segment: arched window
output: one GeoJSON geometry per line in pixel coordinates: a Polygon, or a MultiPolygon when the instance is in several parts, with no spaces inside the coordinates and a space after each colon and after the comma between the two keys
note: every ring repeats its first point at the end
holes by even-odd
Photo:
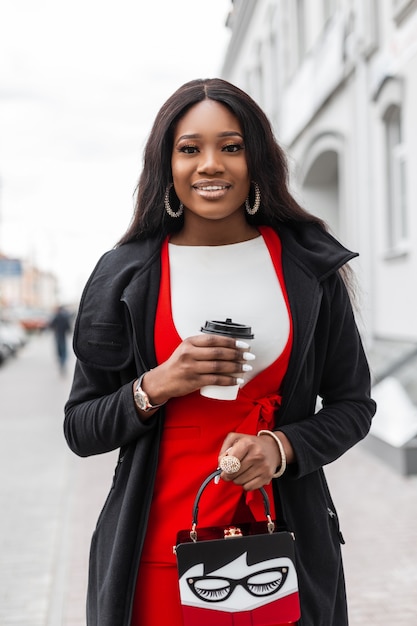
{"type": "Polygon", "coordinates": [[[349,227],[345,207],[345,145],[343,136],[336,133],[324,133],[315,137],[300,160],[300,169],[297,176],[298,180],[300,200],[305,208],[325,221],[329,227],[331,232],[340,239],[345,240],[349,235],[349,227]]]}
{"type": "Polygon", "coordinates": [[[297,47],[297,55],[298,65],[300,65],[303,60],[306,50],[306,15],[305,0],[296,0],[296,25],[297,47]]]}
{"type": "Polygon", "coordinates": [[[387,215],[387,242],[389,250],[395,252],[401,252],[407,243],[408,237],[407,200],[406,162],[402,128],[402,113],[400,104],[392,104],[386,109],[383,119],[385,131],[385,146],[387,215]]]}

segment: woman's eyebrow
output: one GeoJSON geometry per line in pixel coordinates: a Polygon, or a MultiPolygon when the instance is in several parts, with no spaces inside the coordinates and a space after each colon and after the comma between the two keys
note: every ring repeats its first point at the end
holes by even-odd
{"type": "MultiPolygon", "coordinates": [[[[238,131],[226,131],[219,133],[217,136],[221,138],[226,137],[230,137],[237,136],[243,139],[243,135],[238,131]]],[[[181,136],[177,139],[176,144],[181,141],[183,140],[196,139],[201,139],[202,135],[197,133],[195,134],[185,134],[181,136]]]]}

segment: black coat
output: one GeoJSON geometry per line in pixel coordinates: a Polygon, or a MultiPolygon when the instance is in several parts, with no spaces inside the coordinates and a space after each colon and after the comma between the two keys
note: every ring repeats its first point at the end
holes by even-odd
{"type": "MultiPolygon", "coordinates": [[[[301,626],[347,626],[346,599],[340,547],[341,533],[322,467],[336,459],[368,433],[376,404],[371,400],[369,370],[347,292],[338,269],[354,256],[320,228],[309,223],[280,227],[283,268],[294,327],[293,347],[282,390],[282,405],[276,416],[276,426],[288,436],[298,461],[289,467],[282,478],[274,481],[277,510],[283,512],[288,527],[295,532],[302,617],[301,626]],[[322,398],[322,408],[316,413],[317,396],[322,398]]],[[[78,358],[70,397],[65,408],[65,435],[71,449],[82,457],[121,448],[111,489],[98,520],[91,547],[88,598],[88,626],[129,626],[135,584],[151,501],[158,458],[158,449],[164,414],[163,410],[146,424],[138,419],[132,396],[132,381],[143,371],[156,366],[153,332],[160,277],[160,240],[152,239],[124,245],[104,255],[97,265],[84,291],[75,327],[74,348],[78,358]]]]}

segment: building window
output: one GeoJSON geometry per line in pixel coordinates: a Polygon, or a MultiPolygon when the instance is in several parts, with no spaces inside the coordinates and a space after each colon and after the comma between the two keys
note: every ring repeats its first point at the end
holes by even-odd
{"type": "Polygon", "coordinates": [[[408,17],[416,8],[416,4],[415,0],[392,0],[392,3],[394,18],[398,24],[404,19],[408,17]]]}
{"type": "Polygon", "coordinates": [[[363,53],[368,56],[374,52],[377,47],[379,39],[379,24],[381,9],[381,7],[378,0],[365,0],[363,7],[363,53]]]}
{"type": "Polygon", "coordinates": [[[324,22],[326,23],[332,16],[336,9],[336,1],[334,0],[323,0],[323,12],[324,22]]]}
{"type": "Polygon", "coordinates": [[[258,42],[255,47],[253,56],[255,60],[255,64],[247,69],[246,74],[246,79],[247,91],[260,106],[264,106],[264,67],[262,53],[262,45],[258,42]]]}
{"type": "Polygon", "coordinates": [[[296,26],[297,34],[296,32],[297,42],[297,59],[299,65],[304,57],[306,49],[306,19],[305,4],[305,0],[296,0],[296,26]]]}
{"type": "Polygon", "coordinates": [[[388,107],[384,116],[386,156],[387,204],[387,241],[389,250],[394,253],[405,251],[408,238],[408,229],[406,191],[407,192],[405,147],[403,141],[401,107],[395,104],[388,107]]]}

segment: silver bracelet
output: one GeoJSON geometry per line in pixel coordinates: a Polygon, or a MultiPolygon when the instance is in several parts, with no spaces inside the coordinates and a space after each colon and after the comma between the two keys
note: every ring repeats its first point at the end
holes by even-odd
{"type": "Polygon", "coordinates": [[[281,464],[279,470],[271,478],[278,478],[282,476],[286,470],[287,464],[285,451],[282,443],[278,437],[273,431],[265,430],[260,430],[257,434],[257,436],[264,435],[268,435],[274,439],[278,446],[281,457],[281,464]]]}

